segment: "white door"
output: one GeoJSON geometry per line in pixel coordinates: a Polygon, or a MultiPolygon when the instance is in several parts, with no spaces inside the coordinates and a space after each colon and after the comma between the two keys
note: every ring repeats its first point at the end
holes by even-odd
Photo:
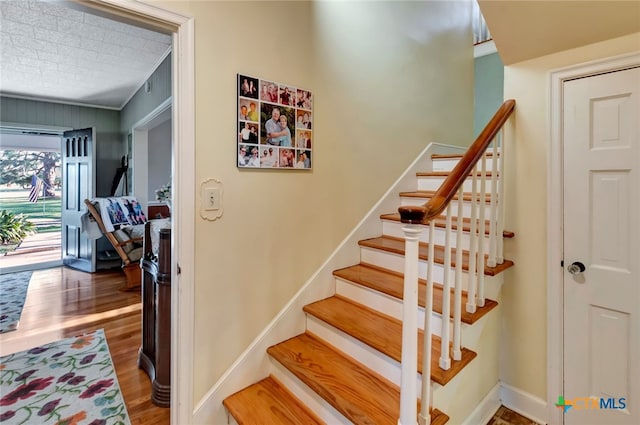
{"type": "Polygon", "coordinates": [[[81,216],[87,211],[83,200],[93,198],[95,191],[95,180],[94,176],[95,162],[95,128],[73,130],[64,132],[62,142],[62,153],[63,181],[61,225],[62,229],[62,254],[63,264],[83,271],[94,272],[96,268],[95,241],[89,240],[81,230],[81,216]]]}
{"type": "Polygon", "coordinates": [[[574,425],[636,425],[640,424],[640,127],[640,67],[566,82],[563,89],[564,255],[564,404],[573,404],[564,413],[565,424],[574,425]]]}

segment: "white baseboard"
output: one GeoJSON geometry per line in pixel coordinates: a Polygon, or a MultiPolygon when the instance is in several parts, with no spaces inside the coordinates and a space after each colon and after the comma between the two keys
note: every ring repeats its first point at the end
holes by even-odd
{"type": "Polygon", "coordinates": [[[529,393],[504,383],[500,383],[500,399],[503,405],[508,408],[540,424],[546,424],[548,412],[546,401],[529,393]]]}
{"type": "Polygon", "coordinates": [[[480,402],[469,416],[463,421],[461,425],[470,425],[487,424],[501,405],[500,396],[500,385],[498,382],[490,391],[484,399],[480,402]]]}

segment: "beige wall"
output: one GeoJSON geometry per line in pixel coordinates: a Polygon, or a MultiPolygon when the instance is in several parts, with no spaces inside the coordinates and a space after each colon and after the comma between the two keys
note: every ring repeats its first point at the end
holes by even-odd
{"type": "Polygon", "coordinates": [[[284,306],[415,157],[431,141],[455,144],[469,144],[472,136],[473,55],[468,2],[243,2],[186,1],[153,3],[196,18],[196,182],[212,177],[221,180],[224,187],[224,217],[212,223],[196,217],[194,402],[198,402],[230,365],[284,306]],[[311,89],[315,94],[313,172],[256,171],[236,168],[236,76],[237,72],[311,89]]]}
{"type": "MultiPolygon", "coordinates": [[[[640,33],[631,35],[514,64],[505,68],[505,98],[516,98],[515,143],[511,150],[510,175],[515,177],[507,186],[507,228],[516,232],[516,237],[505,244],[505,256],[514,260],[516,266],[508,272],[506,283],[503,287],[503,350],[501,360],[501,381],[546,400],[546,340],[547,324],[546,320],[547,250],[547,222],[545,218],[547,210],[547,158],[550,133],[549,120],[549,85],[550,71],[598,59],[640,50],[640,33]]],[[[558,234],[553,243],[559,243],[562,235],[558,234]]]]}

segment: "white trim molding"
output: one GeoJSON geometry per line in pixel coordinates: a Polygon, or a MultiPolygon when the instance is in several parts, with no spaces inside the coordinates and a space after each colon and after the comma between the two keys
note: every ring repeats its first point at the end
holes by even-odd
{"type": "Polygon", "coordinates": [[[474,45],[474,58],[485,56],[498,52],[494,40],[488,40],[488,41],[474,45]]]}
{"type": "Polygon", "coordinates": [[[544,400],[529,393],[504,383],[500,383],[500,400],[504,406],[540,424],[546,424],[547,408],[548,403],[544,400]]]}
{"type": "Polygon", "coordinates": [[[150,4],[127,0],[79,0],[81,4],[108,16],[122,18],[159,31],[173,34],[172,57],[172,113],[173,185],[175,189],[172,216],[172,274],[171,375],[171,424],[193,424],[193,365],[194,329],[195,232],[195,60],[194,19],[150,4]]]}
{"type": "Polygon", "coordinates": [[[500,407],[501,406],[500,393],[500,383],[497,383],[490,391],[480,403],[476,407],[473,411],[462,423],[462,425],[470,425],[487,424],[500,407]]]}
{"type": "Polygon", "coordinates": [[[563,101],[563,85],[565,81],[640,66],[640,51],[635,53],[571,66],[556,70],[550,72],[550,101],[549,112],[550,132],[547,163],[547,218],[547,365],[547,415],[549,424],[563,424],[562,410],[553,407],[558,396],[563,394],[563,282],[563,269],[561,265],[563,258],[563,127],[562,119],[563,101]]]}

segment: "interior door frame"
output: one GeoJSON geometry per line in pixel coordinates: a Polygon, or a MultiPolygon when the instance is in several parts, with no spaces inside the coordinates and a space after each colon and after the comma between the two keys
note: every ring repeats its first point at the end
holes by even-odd
{"type": "Polygon", "coordinates": [[[547,407],[549,424],[564,424],[563,410],[555,407],[558,395],[563,395],[564,370],[563,365],[563,304],[563,281],[564,271],[562,265],[564,248],[563,243],[563,194],[564,190],[563,173],[563,154],[564,148],[562,115],[563,111],[563,85],[566,81],[640,66],[640,52],[623,55],[571,66],[550,72],[550,133],[548,149],[547,186],[547,329],[547,407]]]}
{"type": "Polygon", "coordinates": [[[132,156],[129,165],[133,169],[132,182],[133,192],[145,211],[148,211],[148,203],[155,199],[149,199],[148,192],[148,180],[149,168],[147,163],[148,141],[148,134],[150,130],[165,122],[163,117],[171,113],[172,103],[172,97],[170,96],[150,113],[137,122],[133,124],[130,130],[132,147],[132,156]]]}
{"type": "MultiPolygon", "coordinates": [[[[20,130],[39,131],[51,133],[56,133],[59,138],[59,151],[62,152],[62,133],[69,130],[74,130],[70,127],[34,124],[15,123],[15,122],[0,121],[0,134],[4,128],[6,131],[16,131],[20,130]]],[[[25,265],[6,267],[2,268],[2,274],[13,273],[31,270],[39,270],[54,267],[58,267],[63,265],[62,254],[62,245],[60,251],[60,259],[51,261],[38,263],[29,263],[25,265]]],[[[62,164],[60,168],[61,176],[61,180],[62,188],[61,193],[63,193],[64,187],[63,183],[64,179],[62,164]]],[[[62,227],[60,232],[61,240],[62,238],[62,227]]]]}
{"type": "Polygon", "coordinates": [[[114,19],[122,19],[154,30],[172,34],[172,97],[173,101],[172,116],[172,148],[173,152],[172,173],[172,187],[176,188],[173,194],[172,223],[172,275],[171,307],[172,311],[171,332],[171,424],[187,424],[193,422],[193,373],[194,320],[195,218],[195,58],[194,19],[150,4],[128,0],[80,0],[78,4],[91,8],[93,12],[114,19]]]}

